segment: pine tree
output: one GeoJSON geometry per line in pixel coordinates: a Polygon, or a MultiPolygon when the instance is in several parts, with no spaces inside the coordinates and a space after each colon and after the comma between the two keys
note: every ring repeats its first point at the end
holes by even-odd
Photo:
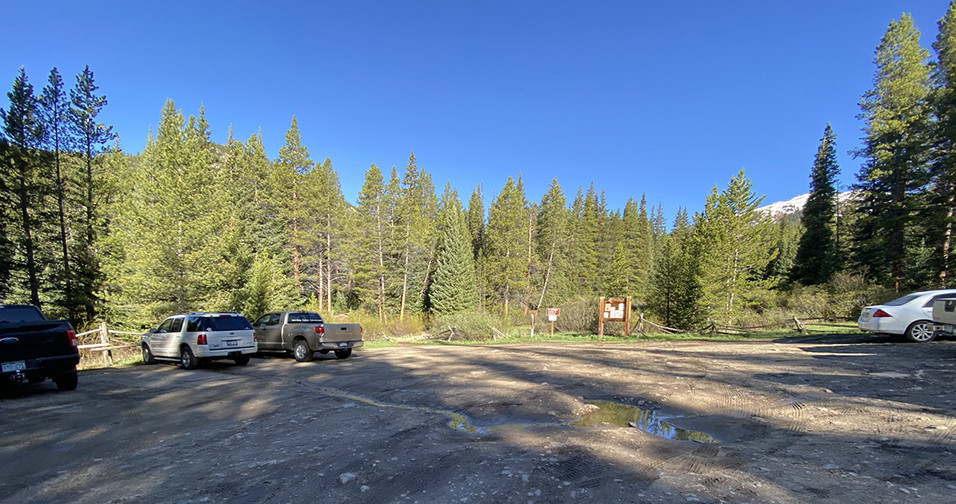
{"type": "Polygon", "coordinates": [[[699,256],[692,238],[692,232],[686,210],[680,209],[675,219],[674,228],[670,235],[662,237],[661,253],[653,274],[648,305],[652,313],[659,317],[665,326],[687,330],[697,329],[705,317],[700,302],[702,295],[699,279],[699,256]]]}
{"type": "Polygon", "coordinates": [[[441,199],[440,221],[438,229],[439,237],[435,271],[429,290],[429,300],[432,310],[439,314],[452,314],[475,309],[477,302],[477,292],[474,276],[473,255],[470,236],[461,204],[456,192],[451,189],[450,185],[446,185],[445,191],[441,199]]]}
{"type": "Polygon", "coordinates": [[[773,281],[763,278],[767,265],[773,258],[773,225],[768,216],[756,211],[762,199],[752,193],[752,184],[742,170],[721,193],[715,188],[707,199],[703,214],[696,215],[694,237],[701,262],[700,273],[705,305],[712,316],[731,322],[736,321],[744,309],[767,289],[774,285],[773,281]]]}
{"type": "Polygon", "coordinates": [[[364,229],[354,238],[358,241],[355,252],[357,259],[355,270],[357,289],[370,293],[378,313],[379,320],[383,322],[387,320],[385,297],[387,292],[386,279],[386,259],[388,252],[388,234],[391,223],[390,207],[382,173],[374,163],[365,174],[365,180],[358,198],[357,212],[364,229]]]}
{"type": "Polygon", "coordinates": [[[320,308],[332,313],[333,290],[346,290],[344,285],[333,286],[334,278],[341,273],[338,271],[344,267],[345,259],[340,252],[345,228],[343,221],[347,204],[342,193],[337,173],[332,164],[328,157],[323,164],[315,166],[308,174],[303,189],[312,219],[304,224],[306,231],[304,241],[307,245],[311,255],[317,259],[318,282],[315,289],[320,308]]]}
{"type": "Polygon", "coordinates": [[[538,306],[553,306],[569,298],[571,294],[569,279],[570,268],[568,255],[569,225],[569,214],[565,197],[557,179],[555,177],[537,209],[537,233],[535,242],[539,264],[541,264],[540,292],[537,302],[538,306]]]}
{"type": "Polygon", "coordinates": [[[855,237],[855,260],[879,279],[893,284],[898,291],[903,280],[903,265],[906,260],[907,246],[914,238],[911,227],[920,205],[918,196],[927,182],[927,141],[928,114],[926,100],[930,87],[927,60],[928,52],[919,45],[920,34],[910,15],[904,14],[900,20],[891,23],[877,50],[874,61],[877,68],[874,78],[874,88],[863,96],[861,117],[865,122],[865,146],[860,153],[867,159],[857,177],[859,182],[856,187],[861,193],[863,211],[855,237]]]}
{"type": "Polygon", "coordinates": [[[71,252],[68,241],[67,199],[69,178],[64,169],[63,155],[70,147],[72,138],[69,123],[70,102],[67,97],[63,80],[57,69],[53,67],[48,78],[48,84],[43,90],[39,100],[40,109],[45,127],[45,149],[53,155],[53,181],[57,210],[57,223],[59,227],[59,233],[57,237],[61,255],[59,268],[54,268],[59,278],[59,291],[55,296],[57,304],[64,307],[70,321],[75,325],[79,325],[79,303],[80,295],[75,290],[74,273],[70,260],[71,252]]]}
{"type": "Polygon", "coordinates": [[[85,171],[80,183],[81,190],[80,205],[83,210],[81,221],[82,230],[78,258],[76,264],[78,291],[77,299],[85,308],[87,320],[92,320],[95,315],[99,292],[102,286],[103,277],[98,258],[94,254],[99,236],[104,232],[99,213],[98,202],[105,199],[104,195],[99,193],[101,175],[95,169],[96,159],[114,138],[112,127],[98,122],[98,115],[108,103],[105,95],[97,95],[98,87],[95,83],[93,73],[87,65],[77,76],[75,86],[70,92],[71,105],[69,113],[73,134],[79,148],[81,157],[85,163],[85,171]]]}
{"type": "Polygon", "coordinates": [[[14,213],[12,231],[9,227],[6,232],[13,236],[12,242],[22,260],[10,269],[25,276],[29,302],[40,307],[41,267],[37,260],[38,241],[41,222],[39,210],[45,208],[44,199],[48,192],[45,183],[49,179],[42,174],[38,153],[43,135],[42,123],[39,115],[38,104],[23,67],[21,67],[11,90],[7,94],[10,104],[8,110],[0,109],[0,117],[6,142],[6,162],[0,166],[4,192],[4,206],[8,205],[14,213]]]}
{"type": "Polygon", "coordinates": [[[573,260],[572,282],[578,295],[597,295],[600,289],[598,263],[599,254],[597,249],[600,230],[600,215],[597,194],[592,184],[585,195],[580,187],[576,198],[572,206],[571,219],[574,238],[573,247],[571,252],[573,260]]]}
{"type": "Polygon", "coordinates": [[[401,181],[401,196],[397,206],[398,235],[400,242],[401,279],[400,320],[404,320],[407,309],[412,308],[419,313],[424,309],[425,296],[434,257],[434,251],[436,240],[435,224],[437,217],[437,199],[430,175],[418,167],[414,153],[412,153],[401,181]]]}
{"type": "Polygon", "coordinates": [[[487,235],[488,258],[487,262],[488,282],[502,304],[506,320],[510,315],[510,306],[521,294],[521,286],[526,278],[526,265],[525,260],[527,245],[523,240],[527,235],[527,205],[523,189],[513,178],[509,177],[501,192],[493,202],[489,212],[487,235]]]}
{"type": "Polygon", "coordinates": [[[473,256],[475,268],[475,281],[478,292],[478,308],[483,310],[485,297],[484,292],[485,279],[484,274],[486,235],[485,216],[484,203],[482,197],[482,186],[478,185],[473,191],[468,207],[467,224],[471,240],[473,256]]]}
{"type": "Polygon", "coordinates": [[[208,127],[203,116],[189,118],[189,124],[169,99],[163,109],[156,139],[148,143],[141,159],[126,172],[122,184],[128,189],[111,210],[114,234],[121,243],[110,245],[114,255],[108,262],[109,289],[112,303],[130,307],[134,310],[123,314],[131,321],[155,320],[169,314],[195,310],[215,310],[235,299],[225,288],[231,285],[229,277],[240,274],[229,249],[234,245],[234,231],[228,227],[231,203],[227,199],[228,191],[221,173],[214,166],[208,127]]]}
{"type": "Polygon", "coordinates": [[[285,136],[285,142],[276,161],[271,184],[274,191],[272,195],[274,203],[279,209],[280,215],[285,224],[281,227],[289,234],[285,245],[291,253],[292,259],[294,284],[297,290],[302,291],[303,269],[302,258],[306,237],[304,227],[309,214],[306,208],[307,203],[303,197],[302,181],[305,174],[310,172],[314,164],[309,155],[307,148],[303,145],[296,117],[293,116],[291,125],[285,136]]]}
{"type": "Polygon", "coordinates": [[[939,250],[937,284],[941,287],[946,286],[950,276],[950,260],[952,247],[954,222],[956,222],[956,2],[951,2],[945,15],[938,23],[939,33],[933,46],[938,56],[938,64],[935,68],[935,90],[932,97],[932,107],[936,119],[932,136],[933,153],[931,164],[932,188],[931,203],[927,208],[927,221],[932,227],[932,243],[936,243],[939,250]]]}
{"type": "Polygon", "coordinates": [[[808,285],[814,285],[826,283],[834,273],[841,269],[839,254],[833,230],[835,226],[837,192],[835,186],[839,170],[836,158],[836,137],[828,123],[816,155],[811,175],[810,193],[802,215],[801,221],[804,231],[800,238],[789,279],[808,285]]]}
{"type": "Polygon", "coordinates": [[[786,215],[775,223],[774,243],[772,247],[773,258],[768,264],[763,278],[777,282],[784,283],[789,280],[790,274],[794,267],[794,263],[802,234],[802,230],[799,215],[786,215]]]}

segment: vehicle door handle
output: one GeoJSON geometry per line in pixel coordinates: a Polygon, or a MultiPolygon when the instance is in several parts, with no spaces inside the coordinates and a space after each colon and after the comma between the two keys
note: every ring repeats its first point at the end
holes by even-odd
{"type": "Polygon", "coordinates": [[[14,344],[19,342],[19,339],[15,337],[6,337],[1,339],[0,340],[0,344],[14,344]]]}

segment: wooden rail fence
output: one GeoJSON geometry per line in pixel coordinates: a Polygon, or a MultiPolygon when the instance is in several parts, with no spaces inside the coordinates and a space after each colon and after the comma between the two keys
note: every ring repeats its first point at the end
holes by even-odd
{"type": "MultiPolygon", "coordinates": [[[[802,334],[809,334],[813,332],[828,332],[820,329],[810,329],[806,326],[846,328],[851,326],[845,324],[833,323],[837,321],[852,321],[856,319],[835,317],[827,318],[811,318],[799,319],[793,315],[790,321],[758,326],[738,327],[719,325],[714,320],[708,325],[694,332],[716,334],[730,334],[753,333],[763,329],[786,328],[791,328],[802,334]]],[[[691,332],[656,324],[646,319],[641,312],[635,332],[642,334],[647,334],[651,328],[660,332],[670,334],[677,334],[691,332]]]]}
{"type": "Polygon", "coordinates": [[[99,328],[81,333],[77,334],[78,341],[83,341],[82,337],[90,337],[90,339],[95,341],[98,336],[99,343],[83,344],[78,345],[78,349],[82,350],[85,349],[96,352],[103,352],[106,360],[109,366],[113,366],[113,355],[111,351],[126,348],[137,347],[141,344],[137,342],[132,343],[126,340],[117,338],[112,338],[111,335],[124,336],[133,336],[140,337],[142,333],[120,331],[108,329],[106,322],[103,322],[99,328]]]}

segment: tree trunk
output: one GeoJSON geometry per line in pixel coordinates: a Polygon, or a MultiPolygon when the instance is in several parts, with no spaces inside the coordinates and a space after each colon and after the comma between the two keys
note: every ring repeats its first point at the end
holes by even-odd
{"type": "MultiPolygon", "coordinates": [[[[327,309],[331,315],[332,311],[332,270],[331,247],[331,232],[327,230],[326,233],[326,252],[327,256],[326,267],[326,301],[327,309]]],[[[331,221],[327,224],[331,226],[331,221]]],[[[331,227],[327,228],[330,230],[331,227]]]]}
{"type": "Polygon", "coordinates": [[[953,183],[949,183],[947,189],[948,194],[947,201],[947,215],[944,234],[944,239],[942,245],[942,262],[939,275],[939,283],[940,287],[945,287],[947,282],[951,244],[954,210],[954,190],[956,190],[953,183]]]}
{"type": "Polygon", "coordinates": [[[59,134],[55,132],[54,146],[56,186],[60,232],[60,244],[63,257],[63,270],[66,292],[66,302],[69,319],[76,325],[77,322],[76,303],[72,300],[75,295],[72,284],[73,273],[70,267],[65,217],[64,191],[61,167],[59,140],[59,134]]]}

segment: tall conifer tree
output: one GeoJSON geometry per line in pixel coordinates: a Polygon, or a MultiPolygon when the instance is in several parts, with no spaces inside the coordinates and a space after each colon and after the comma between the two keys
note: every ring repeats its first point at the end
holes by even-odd
{"type": "Polygon", "coordinates": [[[862,212],[854,238],[856,261],[879,279],[887,282],[899,289],[903,280],[903,265],[906,260],[907,246],[915,237],[915,218],[920,204],[918,194],[928,181],[927,162],[927,130],[929,117],[926,100],[930,87],[927,51],[920,46],[920,33],[909,14],[904,14],[900,20],[891,22],[876,52],[875,63],[874,87],[863,96],[861,117],[865,122],[865,145],[861,152],[866,160],[857,177],[859,182],[855,187],[860,191],[862,212]]]}
{"type": "Polygon", "coordinates": [[[552,183],[537,209],[537,233],[535,243],[537,250],[538,262],[541,266],[539,289],[540,293],[536,303],[539,307],[548,305],[553,306],[570,297],[568,249],[569,233],[569,214],[565,197],[557,179],[553,179],[552,183]]]}
{"type": "Polygon", "coordinates": [[[524,240],[527,235],[527,204],[521,183],[509,177],[501,192],[494,201],[490,209],[487,231],[488,261],[488,281],[501,303],[505,317],[509,317],[512,301],[518,300],[522,293],[521,287],[526,277],[526,265],[525,260],[527,245],[524,240]]]}
{"type": "Polygon", "coordinates": [[[85,166],[84,174],[81,178],[80,202],[83,210],[81,240],[76,268],[79,287],[78,300],[85,306],[87,320],[93,319],[103,278],[98,258],[94,253],[99,238],[103,231],[98,206],[100,201],[105,200],[105,196],[99,192],[102,188],[101,176],[95,168],[97,158],[115,137],[111,127],[97,121],[98,117],[108,102],[105,95],[96,94],[99,88],[95,83],[93,73],[87,65],[77,76],[75,86],[70,92],[71,107],[69,113],[75,139],[85,166]]]}
{"type": "Polygon", "coordinates": [[[695,218],[694,238],[701,263],[700,273],[705,305],[711,315],[727,322],[734,323],[744,308],[759,297],[767,289],[773,286],[773,281],[763,278],[767,265],[774,257],[772,249],[774,225],[769,217],[756,210],[763,199],[754,195],[751,183],[742,170],[729,184],[725,190],[720,192],[715,188],[707,200],[703,214],[698,214],[695,218]]]}
{"type": "Polygon", "coordinates": [[[293,271],[293,278],[296,289],[302,291],[303,270],[302,259],[306,236],[304,230],[308,216],[304,203],[302,182],[305,175],[310,172],[314,164],[307,149],[303,144],[296,117],[293,116],[291,125],[285,136],[285,143],[280,150],[273,173],[272,186],[274,190],[273,198],[283,220],[288,234],[288,239],[285,245],[291,252],[293,271]]]}
{"type": "Polygon", "coordinates": [[[939,33],[933,46],[938,56],[938,64],[934,75],[936,86],[932,102],[936,119],[933,138],[933,152],[931,168],[932,182],[932,199],[928,209],[928,221],[933,224],[931,242],[936,243],[939,250],[939,263],[937,269],[937,281],[939,286],[946,286],[950,281],[950,268],[953,237],[953,228],[956,221],[956,2],[951,2],[944,17],[938,23],[939,33]]]}
{"type": "Polygon", "coordinates": [[[12,269],[24,276],[27,289],[26,296],[30,303],[40,307],[41,267],[37,259],[40,240],[41,209],[45,208],[44,199],[48,191],[45,186],[48,179],[42,172],[38,154],[43,136],[43,127],[38,108],[38,102],[22,66],[8,95],[9,109],[0,109],[0,115],[7,147],[6,162],[0,167],[5,199],[3,203],[11,208],[13,215],[13,242],[16,252],[15,257],[22,258],[12,269]]]}
{"type": "Polygon", "coordinates": [[[483,309],[485,279],[484,275],[486,234],[486,228],[484,204],[482,196],[482,186],[478,185],[474,190],[470,199],[468,208],[467,221],[468,228],[471,238],[472,250],[475,268],[475,281],[478,292],[478,305],[479,309],[483,309]]]}
{"type": "Polygon", "coordinates": [[[432,309],[439,314],[451,314],[475,309],[477,302],[477,292],[474,275],[473,256],[470,236],[467,227],[463,208],[456,192],[447,184],[441,200],[440,220],[438,229],[439,237],[435,271],[429,289],[429,301],[432,309]]]}
{"type": "Polygon", "coordinates": [[[802,215],[801,221],[804,231],[800,238],[790,278],[806,285],[815,285],[827,282],[834,273],[840,270],[841,263],[834,233],[836,213],[836,179],[839,173],[839,169],[836,158],[836,136],[828,122],[816,155],[810,178],[810,193],[802,215]]]}
{"type": "Polygon", "coordinates": [[[53,182],[57,208],[57,223],[59,227],[58,241],[60,256],[60,267],[53,270],[57,272],[59,287],[58,292],[55,296],[57,303],[64,307],[68,317],[74,325],[79,325],[78,313],[80,307],[77,301],[80,297],[74,287],[74,271],[71,267],[68,228],[69,221],[67,217],[68,182],[70,178],[66,173],[62,154],[70,148],[72,138],[69,121],[70,102],[67,97],[63,80],[57,69],[53,67],[48,78],[48,84],[43,89],[39,102],[45,128],[45,148],[53,157],[53,182]]]}

